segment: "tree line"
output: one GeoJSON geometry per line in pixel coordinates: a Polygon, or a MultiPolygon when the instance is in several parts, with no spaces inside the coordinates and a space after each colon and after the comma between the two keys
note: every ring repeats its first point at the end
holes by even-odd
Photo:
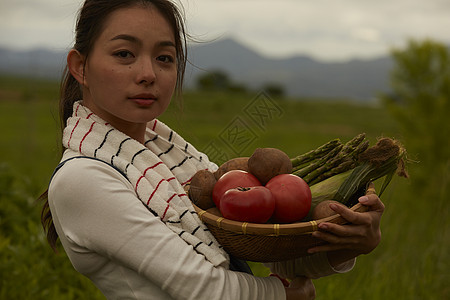
{"type": "MultiPolygon", "coordinates": [[[[219,70],[215,70],[207,73],[198,77],[196,84],[198,89],[204,91],[218,91],[241,92],[250,92],[250,88],[249,88],[244,84],[235,82],[230,78],[226,72],[219,70]]],[[[285,92],[284,88],[281,84],[275,83],[266,83],[260,88],[272,97],[276,98],[280,98],[285,96],[285,92]]]]}

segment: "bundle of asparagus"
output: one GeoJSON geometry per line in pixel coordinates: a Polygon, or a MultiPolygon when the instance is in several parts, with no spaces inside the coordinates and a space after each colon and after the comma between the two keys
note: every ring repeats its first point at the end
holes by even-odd
{"type": "Polygon", "coordinates": [[[367,184],[380,178],[386,177],[379,193],[381,195],[396,172],[399,176],[408,177],[405,167],[406,151],[400,143],[390,138],[380,138],[375,146],[370,146],[365,134],[361,133],[356,136],[344,144],[338,139],[334,139],[315,149],[291,159],[293,167],[293,174],[301,177],[310,185],[313,198],[312,203],[313,207],[324,200],[335,200],[347,205],[351,205],[355,195],[364,190],[367,184]]]}

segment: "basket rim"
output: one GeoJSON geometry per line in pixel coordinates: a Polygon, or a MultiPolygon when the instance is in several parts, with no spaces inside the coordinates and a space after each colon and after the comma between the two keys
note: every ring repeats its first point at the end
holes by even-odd
{"type": "MultiPolygon", "coordinates": [[[[262,224],[256,223],[244,222],[236,221],[224,218],[216,207],[214,207],[204,210],[192,203],[193,206],[201,220],[207,225],[230,231],[234,233],[241,234],[273,236],[288,235],[308,235],[318,230],[318,225],[324,222],[329,222],[339,224],[345,224],[349,222],[338,214],[317,220],[305,221],[287,224],[269,223],[262,224]]],[[[368,207],[361,204],[360,202],[349,208],[353,211],[358,212],[363,212],[368,210],[368,207]]]]}

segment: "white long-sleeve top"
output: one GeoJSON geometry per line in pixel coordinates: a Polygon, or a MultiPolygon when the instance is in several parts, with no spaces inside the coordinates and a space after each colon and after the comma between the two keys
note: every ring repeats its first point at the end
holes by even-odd
{"type": "MultiPolygon", "coordinates": [[[[90,159],[76,159],[67,162],[54,176],[49,187],[49,203],[55,226],[63,246],[75,269],[92,280],[95,284],[108,299],[228,299],[232,300],[247,299],[263,300],[268,299],[285,299],[285,290],[280,280],[274,277],[260,278],[244,273],[231,271],[222,267],[215,267],[176,234],[168,228],[144,206],[137,196],[132,185],[121,173],[103,162],[90,159]]],[[[329,264],[324,253],[290,262],[268,264],[276,273],[288,277],[303,275],[315,278],[349,270],[353,267],[354,259],[334,270],[329,264]]],[[[78,154],[67,149],[63,160],[78,154]]]]}

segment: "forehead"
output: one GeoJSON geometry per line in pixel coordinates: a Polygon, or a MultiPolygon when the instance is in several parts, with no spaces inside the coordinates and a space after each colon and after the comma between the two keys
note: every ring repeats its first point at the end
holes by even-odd
{"type": "Polygon", "coordinates": [[[141,6],[143,5],[137,5],[132,7],[120,8],[112,12],[105,20],[100,37],[108,39],[120,34],[128,34],[146,40],[144,39],[156,38],[174,41],[174,32],[172,27],[165,17],[160,12],[158,9],[151,5],[141,6]]]}

